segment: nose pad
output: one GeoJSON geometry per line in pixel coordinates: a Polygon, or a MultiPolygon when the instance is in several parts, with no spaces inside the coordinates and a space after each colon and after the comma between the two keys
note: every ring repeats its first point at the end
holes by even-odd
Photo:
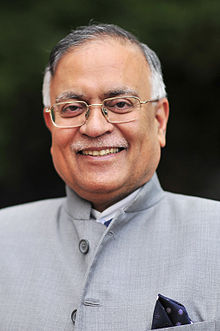
{"type": "Polygon", "coordinates": [[[107,118],[108,113],[107,109],[102,109],[105,107],[100,107],[101,105],[99,104],[91,105],[96,107],[96,109],[91,110],[91,109],[86,111],[85,115],[85,119],[84,123],[80,128],[80,133],[86,135],[90,137],[96,137],[112,132],[112,131],[114,127],[108,120],[108,116],[107,118]]]}
{"type": "MultiPolygon", "coordinates": [[[[108,111],[105,107],[101,107],[101,110],[102,114],[107,121],[108,121],[108,111]]],[[[90,109],[89,107],[85,114],[85,118],[87,122],[88,119],[90,114],[90,109]]]]}
{"type": "Polygon", "coordinates": [[[89,107],[85,114],[85,116],[86,120],[88,120],[90,112],[90,111],[89,107]]]}
{"type": "Polygon", "coordinates": [[[108,112],[106,108],[104,107],[102,107],[102,112],[105,118],[109,117],[108,116],[108,112]]]}

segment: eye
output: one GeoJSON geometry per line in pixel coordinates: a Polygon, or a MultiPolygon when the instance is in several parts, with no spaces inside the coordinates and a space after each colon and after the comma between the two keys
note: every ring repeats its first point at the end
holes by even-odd
{"type": "Polygon", "coordinates": [[[111,111],[119,113],[124,113],[129,112],[133,110],[135,106],[134,104],[134,100],[131,99],[133,98],[115,98],[117,99],[106,100],[105,104],[104,102],[105,107],[109,109],[111,111]]]}
{"type": "Polygon", "coordinates": [[[115,105],[115,107],[121,108],[125,108],[126,106],[130,106],[124,101],[119,101],[121,102],[117,102],[115,105]]]}
{"type": "Polygon", "coordinates": [[[73,102],[69,103],[63,103],[58,105],[59,108],[58,108],[60,116],[63,117],[75,117],[81,115],[87,109],[86,105],[82,102],[73,102]]]}

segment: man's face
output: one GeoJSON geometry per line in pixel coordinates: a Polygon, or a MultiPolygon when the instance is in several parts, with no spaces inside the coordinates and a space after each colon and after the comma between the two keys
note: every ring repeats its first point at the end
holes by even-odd
{"type": "MultiPolygon", "coordinates": [[[[150,103],[141,106],[137,120],[128,123],[114,124],[108,123],[102,114],[100,106],[91,106],[89,117],[85,124],[80,127],[64,129],[53,126],[47,113],[44,114],[46,123],[52,133],[52,142],[51,153],[56,170],[63,180],[76,192],[83,198],[92,202],[94,207],[100,211],[127,195],[148,181],[152,176],[158,164],[160,157],[160,147],[165,145],[165,131],[168,114],[168,101],[164,99],[155,104],[150,103]]],[[[136,95],[143,101],[151,98],[150,70],[144,56],[136,46],[109,38],[102,40],[90,41],[64,55],[58,63],[55,73],[52,79],[50,92],[52,104],[62,100],[67,93],[69,99],[82,100],[90,104],[99,104],[107,97],[126,95],[136,95]]]]}

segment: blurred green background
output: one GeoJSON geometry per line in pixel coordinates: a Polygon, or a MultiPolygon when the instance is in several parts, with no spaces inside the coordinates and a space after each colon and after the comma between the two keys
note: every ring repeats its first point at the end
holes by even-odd
{"type": "Polygon", "coordinates": [[[50,146],[50,135],[43,123],[41,95],[42,78],[51,48],[72,29],[79,25],[84,25],[91,21],[117,24],[133,33],[142,41],[146,43],[156,51],[161,60],[171,108],[167,139],[167,146],[163,152],[158,172],[163,187],[171,191],[220,199],[220,124],[219,98],[220,20],[220,0],[191,0],[177,1],[171,0],[113,0],[109,1],[93,0],[66,0],[60,1],[30,0],[1,2],[0,21],[0,71],[1,75],[0,86],[0,207],[48,197],[60,196],[64,194],[64,186],[53,168],[49,152],[50,146]]]}

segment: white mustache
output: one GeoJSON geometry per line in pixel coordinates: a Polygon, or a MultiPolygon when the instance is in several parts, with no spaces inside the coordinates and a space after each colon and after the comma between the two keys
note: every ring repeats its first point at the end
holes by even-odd
{"type": "Polygon", "coordinates": [[[103,147],[104,148],[108,147],[111,148],[112,147],[128,148],[128,143],[126,139],[122,137],[119,138],[115,137],[105,136],[102,137],[92,138],[87,138],[85,137],[82,139],[72,143],[71,146],[71,150],[75,152],[92,149],[98,148],[99,149],[103,147]]]}

